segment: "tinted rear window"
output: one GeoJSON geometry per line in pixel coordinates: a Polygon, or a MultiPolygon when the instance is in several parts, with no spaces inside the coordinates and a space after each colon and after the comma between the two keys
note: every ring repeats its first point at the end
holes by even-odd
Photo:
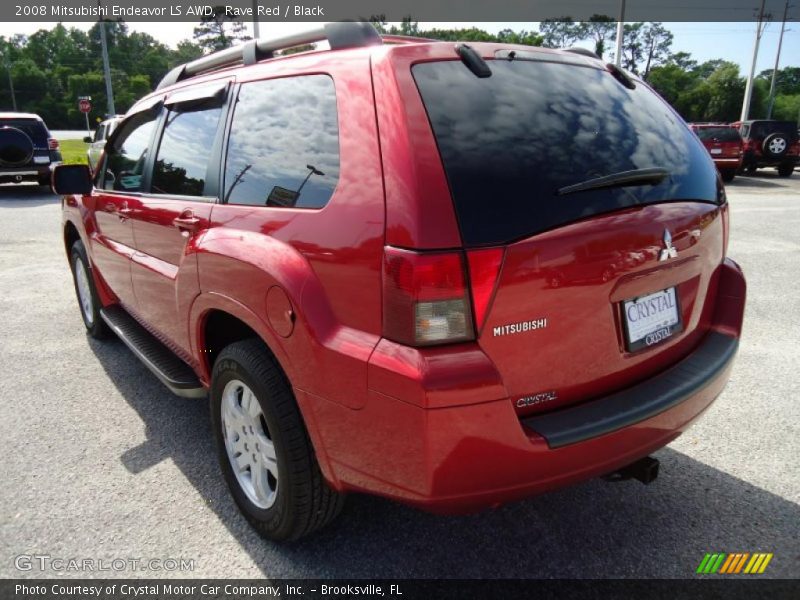
{"type": "Polygon", "coordinates": [[[741,138],[737,130],[729,127],[700,127],[694,130],[699,138],[704,141],[735,142],[740,141],[741,138]]]}
{"type": "Polygon", "coordinates": [[[478,79],[459,60],[417,64],[411,69],[430,119],[448,179],[465,245],[485,245],[516,240],[580,219],[633,206],[672,200],[716,201],[716,174],[704,148],[669,107],[642,83],[633,90],[624,87],[608,72],[594,68],[524,60],[488,60],[493,75],[478,79]],[[667,168],[672,175],[656,185],[586,191],[558,197],[558,188],[613,173],[654,167],[667,168]]]}
{"type": "Polygon", "coordinates": [[[11,127],[19,129],[27,134],[31,139],[35,146],[46,148],[48,145],[48,131],[42,122],[32,119],[4,119],[0,121],[0,127],[11,127]]]}

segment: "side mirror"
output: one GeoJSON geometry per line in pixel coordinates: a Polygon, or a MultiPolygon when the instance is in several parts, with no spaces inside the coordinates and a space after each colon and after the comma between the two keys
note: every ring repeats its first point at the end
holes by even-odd
{"type": "Polygon", "coordinates": [[[83,142],[86,143],[93,143],[93,140],[91,136],[86,136],[83,138],[83,142]]]}
{"type": "Polygon", "coordinates": [[[55,167],[53,171],[51,179],[53,191],[57,194],[62,195],[69,195],[74,194],[87,195],[91,193],[93,186],[91,172],[88,165],[75,164],[65,165],[62,164],[55,167]]]}

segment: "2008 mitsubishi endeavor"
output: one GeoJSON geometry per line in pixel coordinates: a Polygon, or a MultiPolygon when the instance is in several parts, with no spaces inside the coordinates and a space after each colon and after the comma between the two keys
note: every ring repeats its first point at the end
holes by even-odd
{"type": "Polygon", "coordinates": [[[742,327],[746,280],[726,253],[730,222],[724,187],[706,150],[677,114],[643,82],[585,53],[489,43],[461,44],[380,37],[368,23],[338,23],[283,39],[256,41],[178,67],[132,108],[109,140],[93,181],[85,165],[56,168],[53,185],[63,195],[63,234],[84,324],[94,338],[116,333],[175,394],[209,398],[222,473],[244,515],[264,535],[273,539],[298,539],[336,516],[347,491],[370,492],[435,511],[458,512],[492,506],[612,472],[650,481],[658,464],[648,454],[671,442],[707,409],[727,382],[742,327]],[[281,49],[324,39],[331,49],[279,56],[281,49]]]}

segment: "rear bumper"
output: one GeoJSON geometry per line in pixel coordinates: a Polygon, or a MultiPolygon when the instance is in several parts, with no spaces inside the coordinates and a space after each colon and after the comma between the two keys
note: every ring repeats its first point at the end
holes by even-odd
{"type": "Polygon", "coordinates": [[[744,158],[743,163],[746,165],[755,165],[759,167],[772,166],[778,166],[786,164],[791,164],[797,166],[800,162],[800,155],[785,155],[781,157],[775,158],[753,153],[754,152],[746,152],[744,158]]]}
{"type": "Polygon", "coordinates": [[[737,169],[741,166],[742,162],[742,157],[732,158],[720,158],[712,157],[715,165],[719,169],[737,169]]]}
{"type": "Polygon", "coordinates": [[[424,380],[428,390],[434,392],[426,407],[417,405],[399,379],[393,379],[395,394],[387,394],[378,374],[371,374],[369,397],[362,410],[353,410],[301,392],[297,395],[304,413],[313,413],[312,431],[326,475],[338,489],[351,489],[381,494],[436,512],[466,512],[508,502],[612,472],[672,442],[710,406],[727,382],[737,348],[745,302],[745,280],[736,263],[726,259],[720,269],[714,318],[710,331],[692,353],[666,371],[625,390],[566,409],[520,420],[509,398],[503,396],[475,359],[465,355],[462,385],[432,377],[424,380]],[[458,406],[429,407],[437,402],[436,388],[459,389],[468,403],[458,406]],[[481,392],[495,399],[479,401],[481,392]]]}
{"type": "Polygon", "coordinates": [[[29,165],[22,167],[0,167],[0,183],[24,181],[38,181],[44,178],[49,178],[50,174],[50,163],[42,165],[29,165]]]}
{"type": "Polygon", "coordinates": [[[738,348],[738,339],[732,336],[711,331],[691,354],[666,371],[639,384],[608,396],[555,412],[532,416],[522,420],[523,425],[545,439],[551,449],[558,448],[592,439],[639,423],[677,406],[702,392],[708,385],[712,385],[725,373],[732,362],[738,348]]]}

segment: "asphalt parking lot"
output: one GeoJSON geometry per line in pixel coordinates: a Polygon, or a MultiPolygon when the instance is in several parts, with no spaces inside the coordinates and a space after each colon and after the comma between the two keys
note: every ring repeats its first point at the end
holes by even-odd
{"type": "Polygon", "coordinates": [[[67,558],[193,558],[194,572],[102,572],[99,576],[292,577],[581,577],[691,577],[706,551],[775,553],[764,577],[800,577],[800,191],[800,172],[787,181],[768,169],[756,177],[739,177],[729,186],[732,232],[729,254],[743,266],[749,283],[745,332],[730,384],[699,424],[656,456],[661,459],[661,476],[651,485],[594,481],[484,513],[461,517],[437,517],[378,498],[352,496],[338,521],[308,541],[282,546],[263,541],[251,530],[227,493],[213,452],[206,403],[173,397],[118,340],[100,343],[85,337],[61,241],[59,199],[35,188],[0,186],[0,539],[0,577],[92,576],[88,573],[17,571],[14,558],[25,553],[67,558]]]}

